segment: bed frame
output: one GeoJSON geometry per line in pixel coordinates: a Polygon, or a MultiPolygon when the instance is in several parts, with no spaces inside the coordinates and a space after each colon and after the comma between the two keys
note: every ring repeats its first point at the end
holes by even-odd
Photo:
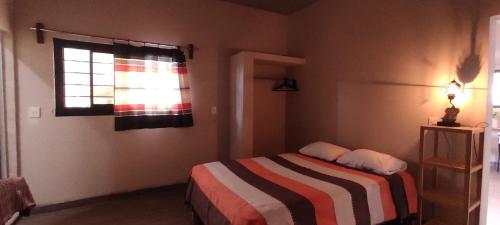
{"type": "MultiPolygon", "coordinates": [[[[382,225],[410,225],[414,224],[412,222],[416,220],[416,215],[413,215],[406,220],[402,222],[396,219],[396,220],[389,221],[385,223],[381,224],[382,225]]],[[[204,225],[202,221],[194,209],[192,207],[192,211],[193,225],[204,225]]]]}

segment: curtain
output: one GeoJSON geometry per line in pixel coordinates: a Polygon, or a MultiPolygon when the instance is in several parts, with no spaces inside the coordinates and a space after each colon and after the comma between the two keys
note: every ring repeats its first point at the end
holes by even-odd
{"type": "Polygon", "coordinates": [[[149,47],[138,47],[115,43],[114,47],[115,67],[115,93],[114,98],[115,130],[119,131],[123,130],[149,128],[178,127],[188,127],[193,125],[192,111],[190,97],[189,83],[184,53],[179,49],[169,49],[149,47]]]}

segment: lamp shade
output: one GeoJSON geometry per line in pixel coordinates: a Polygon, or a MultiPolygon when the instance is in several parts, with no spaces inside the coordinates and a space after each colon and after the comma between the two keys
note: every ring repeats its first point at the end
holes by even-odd
{"type": "Polygon", "coordinates": [[[5,32],[9,33],[11,31],[10,22],[9,2],[9,0],[0,0],[0,32],[5,32]]]}
{"type": "Polygon", "coordinates": [[[448,98],[452,99],[454,98],[462,92],[462,85],[459,83],[455,80],[455,79],[451,81],[447,88],[447,92],[448,98]]]}

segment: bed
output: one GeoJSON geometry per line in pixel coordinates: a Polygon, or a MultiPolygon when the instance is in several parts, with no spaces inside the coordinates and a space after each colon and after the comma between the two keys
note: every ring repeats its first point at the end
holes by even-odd
{"type": "Polygon", "coordinates": [[[186,195],[186,202],[192,208],[195,218],[195,223],[207,225],[351,225],[397,224],[404,224],[413,218],[417,210],[417,196],[414,181],[410,174],[404,171],[388,176],[375,174],[371,172],[348,168],[338,164],[313,158],[297,153],[288,153],[270,157],[261,157],[221,162],[215,162],[198,165],[193,167],[186,195]]]}

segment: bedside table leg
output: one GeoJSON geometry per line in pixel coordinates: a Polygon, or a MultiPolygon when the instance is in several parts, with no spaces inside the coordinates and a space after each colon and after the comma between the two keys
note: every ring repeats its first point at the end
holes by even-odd
{"type": "Polygon", "coordinates": [[[497,165],[497,172],[499,172],[500,170],[500,143],[498,144],[498,148],[497,163],[496,161],[497,165]]]}
{"type": "MultiPolygon", "coordinates": [[[[418,211],[416,224],[418,225],[422,225],[423,223],[423,210],[422,203],[423,205],[423,200],[421,196],[423,192],[424,169],[424,165],[419,165],[418,176],[418,185],[417,189],[418,195],[417,209],[418,211]]],[[[425,133],[424,129],[420,129],[419,158],[419,162],[422,162],[424,157],[424,148],[423,150],[424,144],[424,137],[425,133]]]]}

